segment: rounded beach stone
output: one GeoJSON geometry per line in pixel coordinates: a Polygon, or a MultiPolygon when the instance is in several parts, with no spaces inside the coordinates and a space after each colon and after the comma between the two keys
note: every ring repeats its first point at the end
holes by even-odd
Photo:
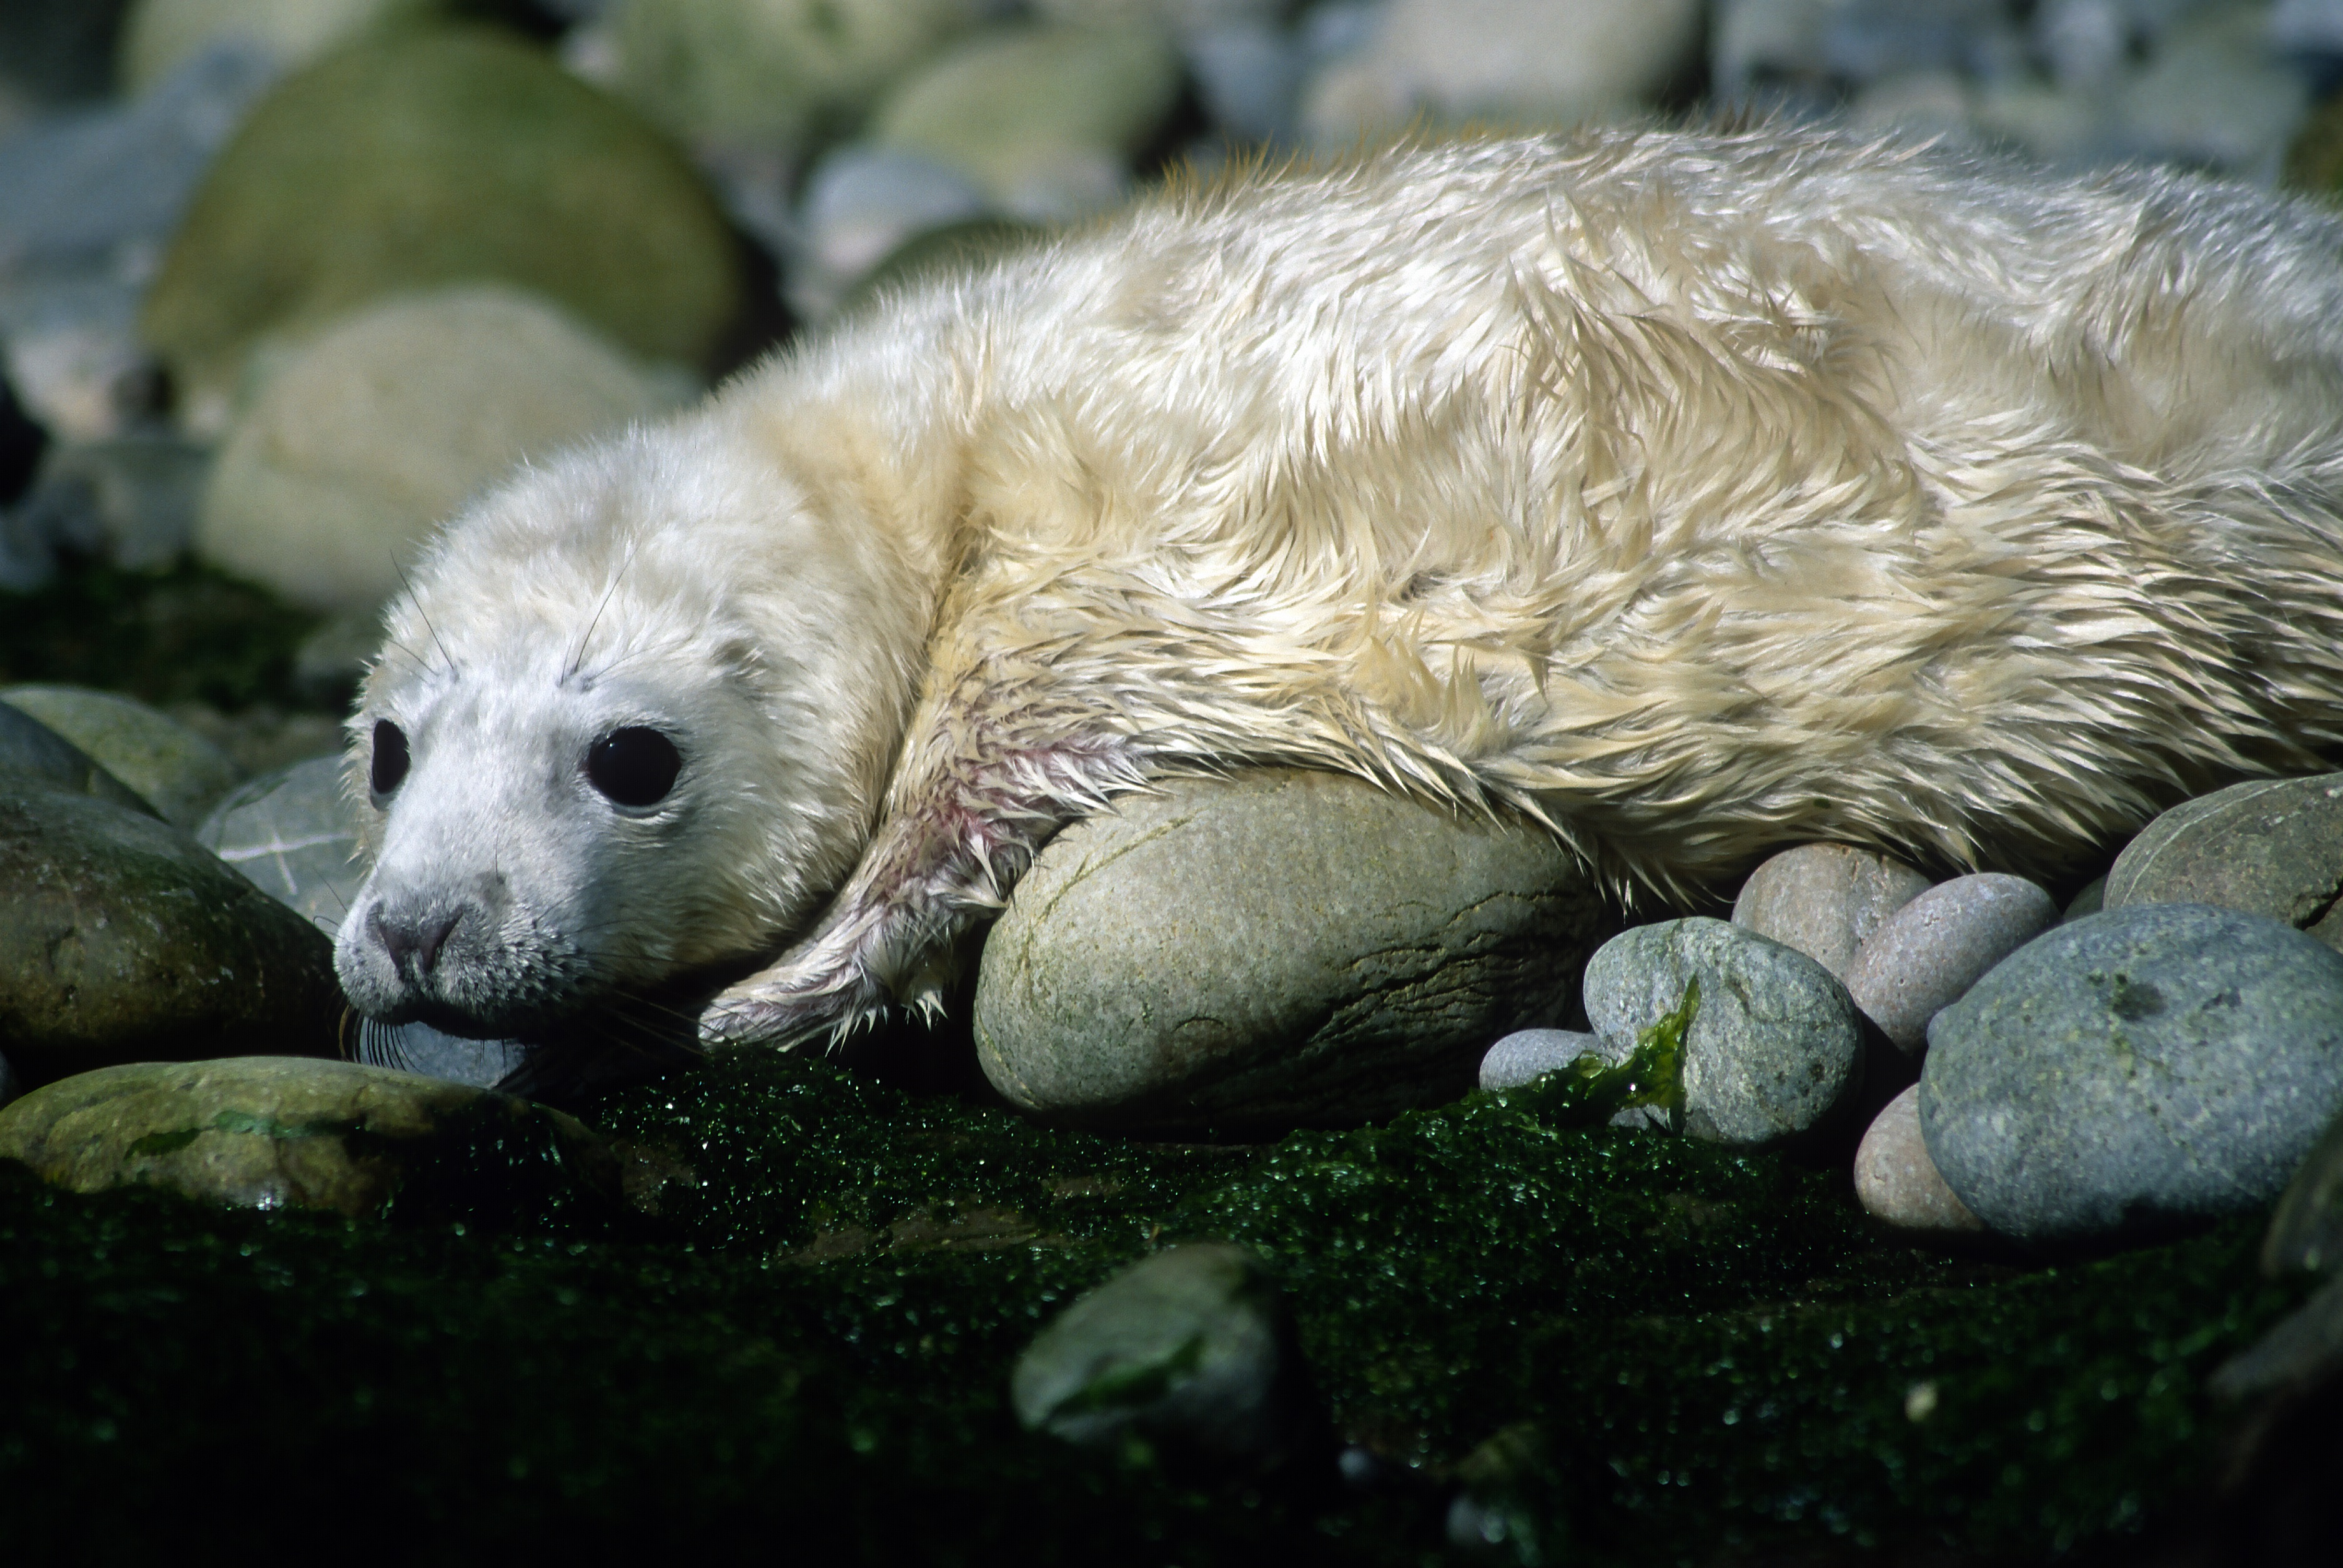
{"type": "Polygon", "coordinates": [[[1552,1029],[1534,1029],[1509,1033],[1491,1047],[1481,1064],[1478,1087],[1490,1091],[1520,1087],[1547,1073],[1567,1067],[1585,1054],[1607,1058],[1599,1037],[1587,1032],[1552,1029]]]}
{"type": "Polygon", "coordinates": [[[1859,1144],[1853,1171],[1857,1199],[1869,1214],[1899,1230],[1917,1233],[1972,1233],[1984,1230],[1982,1222],[1960,1201],[1936,1169],[1920,1131],[1917,1106],[1918,1087],[1916,1083],[1897,1094],[1879,1113],[1859,1144]]]}
{"type": "Polygon", "coordinates": [[[226,753],[210,740],[162,712],[121,694],[77,687],[30,684],[0,689],[0,699],[76,745],[176,828],[191,829],[241,779],[241,771],[226,753]]]}
{"type": "Polygon", "coordinates": [[[0,1111],[0,1157],[22,1161],[47,1181],[83,1192],[135,1185],[157,1187],[237,1207],[327,1210],[354,1216],[397,1209],[427,1214],[543,1208],[578,1192],[605,1203],[618,1199],[618,1160],[591,1131],[569,1116],[513,1097],[354,1063],[254,1056],[184,1063],[146,1062],[92,1070],[37,1089],[0,1111]]]}
{"type": "Polygon", "coordinates": [[[1929,888],[1928,878],[1904,863],[1876,852],[1840,844],[1815,843],[1782,851],[1761,864],[1744,885],[1735,903],[1732,922],[1810,956],[1844,982],[1856,947],[1889,916],[1929,888]]]}
{"type": "Polygon", "coordinates": [[[2261,1254],[2262,1267],[2269,1274],[2343,1271],[2343,1115],[2331,1122],[2290,1180],[2274,1212],[2261,1254]]]}
{"type": "Polygon", "coordinates": [[[1960,877],[1926,890],[1889,916],[1857,949],[1845,980],[1855,1003],[1901,1050],[1914,1054],[1926,1049],[1929,1019],[1955,1000],[1999,961],[2060,920],[2056,904],[2042,888],[2023,879],[1993,872],[1960,877]]]}
{"type": "Polygon", "coordinates": [[[2065,1242],[2151,1234],[2271,1203],[2343,1103],[2343,955],[2276,921],[2199,904],[2121,907],[2055,929],[2006,960],[1935,1020],[1920,1085],[1920,1121],[1931,1157],[1953,1191],[1993,1231],[2027,1241],[2065,1242]]]}
{"type": "Polygon", "coordinates": [[[1161,35],[1147,26],[1113,29],[1035,26],[989,32],[960,43],[899,84],[875,113],[870,134],[879,144],[915,151],[967,174],[999,209],[1022,219],[1048,222],[1076,218],[1121,200],[1128,184],[1131,160],[1161,125],[1178,99],[1182,70],[1178,54],[1161,35]]]}
{"type": "Polygon", "coordinates": [[[442,519],[525,458],[547,454],[666,409],[691,389],[687,378],[649,376],[601,337],[543,300],[508,287],[466,286],[381,301],[342,319],[287,357],[234,426],[205,490],[196,544],[204,558],[316,610],[369,612],[400,588],[402,566],[442,519]]]}
{"type": "Polygon", "coordinates": [[[1307,88],[1304,125],[1310,141],[1326,150],[1349,147],[1364,134],[1396,132],[1417,117],[1452,126],[1470,124],[1560,128],[1641,110],[1698,51],[1704,7],[1695,0],[1388,0],[1379,10],[1367,47],[1332,62],[1307,88]]]}
{"type": "Polygon", "coordinates": [[[18,775],[0,784],[0,1037],[17,1072],[35,1085],[101,1065],[137,1060],[190,1060],[235,1053],[329,1054],[343,1000],[330,965],[330,944],[310,924],[268,898],[191,839],[153,818],[18,775]]]}
{"type": "Polygon", "coordinates": [[[18,508],[14,525],[38,537],[39,548],[99,558],[133,572],[169,568],[191,548],[198,499],[214,456],[210,446],[148,429],[54,448],[43,459],[37,483],[18,508]]]}
{"type": "Polygon", "coordinates": [[[857,116],[879,91],[978,19],[986,7],[971,0],[628,0],[610,17],[618,88],[663,123],[689,136],[792,146],[831,121],[857,116]]]}
{"type": "Polygon", "coordinates": [[[0,700],[0,780],[11,772],[75,793],[88,796],[151,817],[156,815],[153,807],[76,746],[27,713],[0,700]]]}
{"type": "Polygon", "coordinates": [[[223,799],[194,833],[196,839],[278,901],[303,915],[329,937],[337,931],[363,874],[354,861],[357,845],[353,811],[345,791],[346,761],[337,755],[311,759],[248,781],[223,799]]]}
{"type": "Polygon", "coordinates": [[[2343,950],[2343,772],[2313,777],[2242,783],[2184,803],[2157,817],[2118,856],[2107,877],[2103,903],[2107,909],[2164,902],[2206,903],[2278,920],[2343,950]]]}
{"type": "Polygon", "coordinates": [[[282,67],[302,64],[367,33],[451,8],[448,0],[136,0],[123,19],[117,55],[120,84],[133,93],[143,92],[208,48],[225,44],[256,48],[282,67]]]}
{"type": "Polygon", "coordinates": [[[819,317],[833,309],[848,290],[916,235],[983,217],[984,196],[964,175],[925,156],[906,149],[852,144],[828,153],[809,176],[799,211],[803,249],[790,277],[792,300],[819,317]]]}
{"type": "Polygon", "coordinates": [[[1467,1092],[1488,1040],[1513,1024],[1559,1020],[1603,913],[1592,881],[1550,835],[1526,823],[1459,817],[1340,775],[1274,769],[1223,779],[1175,779],[1067,828],[1036,859],[985,944],[973,1013],[983,1070],[1013,1105],[1052,1120],[1132,1129],[1267,1128],[1363,1121],[1467,1092]]]}
{"type": "Polygon", "coordinates": [[[1642,1032],[1683,1005],[1689,984],[1697,977],[1701,994],[1683,1048],[1684,1131],[1694,1137],[1735,1148],[1756,1149],[1778,1145],[1825,1121],[1861,1089],[1861,1023],[1844,987],[1814,959],[1722,920],[1695,917],[1631,929],[1604,945],[1587,963],[1584,983],[1585,1010],[1610,1060],[1624,1061],[1642,1032]]]}
{"type": "Polygon", "coordinates": [[[1011,1375],[1011,1402],[1022,1424],[1086,1447],[1117,1450],[1129,1433],[1218,1467],[1262,1471],[1296,1457],[1322,1426],[1289,1314],[1272,1278],[1251,1251],[1226,1241],[1197,1241],[1173,1247],[1131,1266],[1075,1301],[1050,1323],[1021,1357],[1011,1375]]]}
{"type": "Polygon", "coordinates": [[[334,53],[281,83],[252,113],[208,170],[146,297],[142,328],[208,428],[237,383],[248,348],[264,334],[304,331],[377,297],[460,283],[500,282],[539,294],[645,358],[700,365],[739,314],[743,297],[739,251],[714,197],[682,155],[626,105],[561,71],[542,51],[486,28],[407,29],[334,53]]]}

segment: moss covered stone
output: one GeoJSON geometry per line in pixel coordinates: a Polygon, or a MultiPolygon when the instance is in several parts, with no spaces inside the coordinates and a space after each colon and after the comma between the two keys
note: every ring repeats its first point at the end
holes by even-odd
{"type": "Polygon", "coordinates": [[[128,1060],[184,1060],[235,1054],[330,1054],[342,1000],[332,972],[330,942],[306,920],[271,899],[187,836],[146,815],[23,775],[0,779],[0,1018],[5,1057],[29,1084],[128,1060]]]}
{"type": "Polygon", "coordinates": [[[716,203],[682,156],[628,106],[565,73],[540,51],[490,30],[451,27],[405,31],[339,52],[286,80],[248,116],[198,191],[146,299],[144,332],[199,402],[225,397],[255,340],[265,333],[303,330],[377,297],[456,282],[501,281],[542,294],[644,357],[697,363],[709,354],[742,303],[738,253],[716,203]]]}
{"type": "Polygon", "coordinates": [[[173,826],[190,830],[241,779],[240,770],[221,748],[162,712],[121,694],[85,688],[58,685],[28,685],[0,688],[0,701],[28,715],[76,745],[173,826]]]}
{"type": "Polygon", "coordinates": [[[97,1070],[54,1082],[0,1110],[0,1159],[15,1160],[51,1182],[85,1193],[129,1185],[154,1187],[217,1202],[264,1210],[292,1207],[359,1215],[391,1211],[474,1214],[523,1206],[540,1213],[576,1201],[617,1204],[623,1180],[617,1159],[575,1118],[508,1095],[352,1062],[256,1057],[177,1063],[144,1062],[97,1070]]]}

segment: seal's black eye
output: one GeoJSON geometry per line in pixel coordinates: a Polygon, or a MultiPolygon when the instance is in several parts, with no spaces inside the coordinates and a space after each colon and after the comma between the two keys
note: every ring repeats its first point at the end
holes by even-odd
{"type": "Polygon", "coordinates": [[[397,790],[408,771],[410,760],[407,738],[398,727],[387,720],[380,720],[374,726],[369,783],[376,796],[387,796],[397,790]]]}
{"type": "Polygon", "coordinates": [[[588,780],[605,796],[620,806],[648,807],[664,799],[672,788],[681,767],[681,757],[671,741],[659,731],[645,727],[626,727],[596,741],[588,749],[583,765],[588,780]]]}

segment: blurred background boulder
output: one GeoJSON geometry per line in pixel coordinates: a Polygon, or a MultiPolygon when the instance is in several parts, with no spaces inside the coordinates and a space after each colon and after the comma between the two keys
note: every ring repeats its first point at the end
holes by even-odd
{"type": "Polygon", "coordinates": [[[406,29],[342,49],[286,80],[256,106],[209,172],[162,262],[143,309],[145,335],[172,370],[194,425],[218,429],[255,345],[266,336],[306,330],[384,296],[450,283],[495,280],[538,292],[639,355],[698,365],[713,351],[740,304],[741,273],[724,217],[704,183],[662,136],[625,106],[562,72],[541,50],[483,28],[406,29]]]}
{"type": "Polygon", "coordinates": [[[369,610],[397,590],[400,570],[437,524],[527,457],[542,457],[682,402],[699,388],[695,378],[679,369],[648,370],[611,342],[541,297],[496,285],[473,284],[387,298],[336,320],[305,343],[280,348],[227,435],[204,495],[196,541],[206,558],[316,611],[369,610]]]}

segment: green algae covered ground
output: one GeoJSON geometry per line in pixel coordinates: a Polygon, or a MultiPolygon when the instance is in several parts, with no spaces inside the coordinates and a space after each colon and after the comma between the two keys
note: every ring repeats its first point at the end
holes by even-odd
{"type": "Polygon", "coordinates": [[[1843,1177],[1644,1133],[1571,1128],[1571,1084],[1484,1095],[1366,1131],[1299,1133],[1272,1147],[1151,1146],[1046,1130],[949,1096],[917,1098],[820,1060],[748,1054],[584,1108],[628,1151],[647,1214],[559,1212],[518,1224],[226,1212],[146,1191],[74,1198],[0,1165],[0,1531],[19,1549],[127,1563],[268,1539],[218,1532],[299,1517],[340,1520],[330,1554],[479,1560],[531,1549],[669,1556],[751,1543],[760,1561],[1406,1563],[1453,1560],[1444,1522],[1458,1478],[1472,1482],[1504,1560],[1691,1564],[1812,1547],[1948,1545],[1964,1554],[2031,1560],[2130,1527],[2201,1478],[2209,1430],[2201,1377],[2299,1297],[2253,1272],[2258,1225],[2055,1271],[1947,1259],[1881,1241],[1859,1219],[1843,1177]],[[1004,1397],[1012,1360],[1053,1310],[1131,1258],[1202,1234],[1252,1245],[1280,1271],[1339,1432],[1394,1462],[1381,1490],[1181,1483],[1133,1454],[1091,1457],[1016,1430],[1004,1397]]]}

